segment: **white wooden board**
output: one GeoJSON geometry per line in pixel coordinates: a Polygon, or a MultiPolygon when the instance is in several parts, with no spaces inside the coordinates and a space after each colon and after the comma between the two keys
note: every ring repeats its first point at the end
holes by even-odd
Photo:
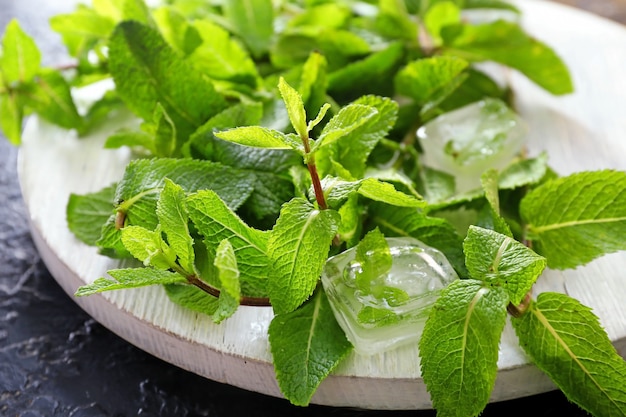
{"type": "MultiPolygon", "coordinates": [[[[544,149],[550,154],[550,164],[561,174],[588,169],[614,168],[626,171],[626,30],[621,26],[574,9],[539,0],[523,0],[517,3],[524,13],[523,22],[527,30],[554,47],[572,69],[577,93],[557,99],[542,91],[517,74],[510,74],[518,108],[530,126],[530,154],[535,155],[544,149]]],[[[266,333],[272,314],[270,308],[242,307],[233,318],[220,325],[213,324],[210,318],[188,311],[170,302],[160,287],[115,292],[75,299],[80,306],[102,324],[141,349],[178,366],[211,379],[273,396],[281,396],[275,379],[266,333]]],[[[101,145],[109,132],[103,130],[82,141],[67,132],[31,118],[26,126],[19,161],[20,182],[30,215],[33,237],[49,270],[66,292],[72,295],[79,286],[103,276],[107,270],[121,266],[117,262],[98,255],[95,249],[80,243],[68,231],[65,219],[65,207],[69,194],[96,191],[120,178],[130,155],[124,151],[103,151],[101,145]]],[[[432,407],[420,375],[418,353],[416,347],[406,347],[370,357],[352,355],[320,387],[312,403],[377,409],[423,409],[432,407]]],[[[546,272],[535,289],[535,293],[547,290],[565,292],[593,308],[620,352],[626,355],[626,283],[623,272],[626,268],[626,252],[605,257],[574,271],[546,272]]],[[[512,329],[507,325],[501,345],[498,376],[492,402],[520,397],[555,389],[549,379],[531,365],[519,347],[512,329]]]]}

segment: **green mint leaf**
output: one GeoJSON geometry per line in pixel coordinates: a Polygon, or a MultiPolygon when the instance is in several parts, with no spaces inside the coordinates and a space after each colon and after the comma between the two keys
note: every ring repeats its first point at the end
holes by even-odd
{"type": "Polygon", "coordinates": [[[379,12],[376,17],[375,26],[378,32],[385,37],[393,39],[401,39],[415,43],[418,35],[418,29],[417,25],[408,12],[405,1],[391,0],[381,0],[379,3],[379,12]]]}
{"type": "Polygon", "coordinates": [[[499,175],[498,181],[500,189],[513,189],[538,183],[544,178],[548,171],[547,161],[548,157],[545,152],[534,158],[526,159],[513,163],[503,170],[499,175]]]}
{"type": "Polygon", "coordinates": [[[317,116],[312,120],[310,120],[307,126],[307,131],[309,132],[311,131],[325,118],[326,114],[331,107],[330,103],[325,103],[320,109],[317,116]]]}
{"type": "Polygon", "coordinates": [[[215,192],[208,190],[203,190],[188,196],[187,203],[190,218],[198,231],[203,237],[210,259],[215,259],[218,245],[227,238],[234,250],[240,275],[241,289],[243,295],[257,297],[267,296],[268,271],[270,262],[268,255],[268,233],[251,228],[240,219],[215,192]]]}
{"type": "Polygon", "coordinates": [[[501,20],[495,22],[478,25],[465,24],[446,28],[442,34],[445,45],[445,52],[471,61],[494,61],[508,66],[518,70],[540,86],[553,94],[567,94],[573,91],[572,79],[566,66],[554,51],[542,42],[527,35],[517,24],[501,20]]]}
{"type": "Polygon", "coordinates": [[[616,351],[599,321],[589,308],[565,294],[553,293],[542,293],[521,318],[511,320],[523,348],[537,366],[550,377],[569,399],[594,416],[626,416],[626,362],[616,351]]]}
{"type": "MultiPolygon", "coordinates": [[[[228,108],[214,116],[195,131],[183,148],[186,153],[199,159],[204,159],[215,160],[213,156],[215,139],[214,132],[238,127],[256,125],[260,124],[263,112],[262,104],[256,103],[241,103],[228,108]]],[[[230,165],[228,162],[224,164],[230,165]]]]}
{"type": "Polygon", "coordinates": [[[507,1],[503,0],[465,0],[464,9],[494,9],[505,10],[513,12],[519,14],[520,10],[515,6],[507,1]]]}
{"type": "Polygon", "coordinates": [[[574,268],[587,263],[604,254],[626,249],[626,241],[622,238],[626,232],[626,173],[617,171],[605,170],[592,172],[583,172],[550,181],[539,186],[524,197],[520,205],[520,212],[523,220],[528,226],[528,238],[533,241],[533,248],[540,254],[547,257],[549,267],[560,269],[574,268]]]}
{"type": "Polygon", "coordinates": [[[175,264],[176,258],[176,254],[163,239],[160,227],[153,231],[144,228],[139,226],[131,226],[123,227],[121,234],[121,240],[124,246],[132,255],[146,266],[152,266],[157,269],[164,270],[168,270],[175,264]]]}
{"type": "Polygon", "coordinates": [[[120,148],[124,146],[133,147],[140,147],[144,148],[154,155],[156,154],[154,135],[141,131],[124,128],[117,131],[107,138],[104,145],[104,149],[113,149],[120,148]]]}
{"type": "Polygon", "coordinates": [[[128,21],[131,20],[153,27],[156,27],[156,23],[154,21],[150,10],[144,0],[126,0],[123,2],[122,13],[122,20],[128,21]]]}
{"type": "Polygon", "coordinates": [[[153,11],[152,15],[157,26],[164,39],[175,49],[180,52],[183,56],[187,57],[195,51],[203,41],[196,27],[192,26],[185,16],[170,6],[160,7],[153,11]]]}
{"type": "MultiPolygon", "coordinates": [[[[213,190],[226,202],[228,206],[236,210],[248,199],[252,192],[255,177],[245,172],[218,163],[188,159],[179,159],[160,158],[156,159],[139,159],[131,161],[126,168],[123,178],[118,184],[115,196],[117,215],[126,217],[125,223],[144,227],[153,231],[159,222],[156,213],[157,200],[164,185],[166,178],[179,185],[188,193],[194,192],[200,189],[208,189],[213,190]]],[[[114,214],[103,228],[101,239],[97,243],[101,249],[120,249],[119,244],[120,233],[116,227],[114,214]]]]}
{"type": "Polygon", "coordinates": [[[226,0],[223,4],[223,8],[224,16],[228,19],[234,30],[242,39],[255,57],[259,57],[268,52],[274,33],[274,12],[273,5],[271,0],[249,0],[245,1],[235,0],[226,0]]]}
{"type": "Polygon", "coordinates": [[[348,24],[352,14],[350,9],[347,5],[334,3],[310,2],[305,9],[290,19],[288,23],[288,27],[311,27],[340,28],[344,27],[348,24]]]}
{"type": "Polygon", "coordinates": [[[546,260],[519,242],[510,237],[491,230],[470,226],[463,246],[466,257],[466,265],[472,278],[503,287],[508,294],[510,302],[516,305],[520,304],[523,299],[546,267],[546,260]]]}
{"type": "Polygon", "coordinates": [[[449,56],[438,56],[436,57],[426,58],[413,61],[399,71],[395,78],[395,86],[396,90],[403,95],[411,98],[421,105],[425,104],[430,100],[439,92],[444,89],[456,79],[461,76],[468,67],[468,62],[460,58],[449,56]]]}
{"type": "Polygon", "coordinates": [[[0,127],[7,138],[12,144],[17,145],[21,144],[21,139],[22,125],[24,114],[23,104],[21,103],[17,94],[13,93],[6,94],[0,94],[0,127]]]}
{"type": "Polygon", "coordinates": [[[177,283],[172,284],[166,284],[165,287],[166,293],[171,301],[183,307],[193,311],[211,316],[217,311],[219,303],[219,299],[194,286],[177,283]]]}
{"type": "Polygon", "coordinates": [[[455,195],[456,191],[456,185],[454,176],[450,174],[427,167],[423,167],[420,176],[421,183],[420,184],[424,198],[429,204],[436,204],[447,200],[455,195]]]}
{"type": "Polygon", "coordinates": [[[344,107],[326,124],[314,146],[314,150],[319,147],[331,144],[337,140],[351,133],[368,122],[373,118],[378,115],[378,111],[375,107],[354,103],[344,107]]]}
{"type": "Polygon", "coordinates": [[[101,236],[102,226],[112,214],[116,185],[114,184],[99,191],[83,195],[71,194],[66,209],[66,216],[69,230],[81,241],[89,245],[95,246],[97,241],[101,236]]]}
{"type": "Polygon", "coordinates": [[[291,123],[297,134],[302,138],[308,138],[308,130],[306,113],[301,95],[281,77],[279,81],[278,87],[282,98],[285,103],[291,123]]]}
{"type": "Polygon", "coordinates": [[[70,54],[75,57],[82,59],[87,57],[88,52],[98,44],[102,45],[106,42],[113,31],[115,26],[115,22],[122,20],[122,15],[114,19],[110,16],[102,13],[97,9],[95,10],[80,4],[73,13],[56,15],[50,18],[50,25],[53,30],[61,35],[62,39],[70,54]]]}
{"type": "Polygon", "coordinates": [[[186,205],[186,193],[180,186],[167,179],[166,179],[158,201],[157,202],[156,211],[161,229],[167,237],[167,241],[170,247],[178,257],[178,262],[183,269],[190,274],[194,273],[194,255],[193,240],[189,228],[189,218],[186,205]]]}
{"type": "Polygon", "coordinates": [[[371,53],[371,46],[357,34],[345,29],[300,27],[298,28],[287,28],[272,45],[270,58],[273,65],[278,68],[289,69],[302,65],[309,57],[312,52],[318,52],[325,56],[328,62],[329,72],[335,71],[345,66],[352,60],[371,53]]]}
{"type": "Polygon", "coordinates": [[[433,307],[427,320],[419,345],[422,375],[437,413],[443,416],[478,416],[488,403],[496,379],[500,337],[506,322],[508,297],[502,288],[486,286],[483,282],[472,280],[456,280],[444,289],[433,307]]]}
{"type": "Polygon", "coordinates": [[[259,126],[244,126],[236,128],[214,133],[215,136],[221,139],[247,146],[274,149],[298,149],[301,145],[296,138],[278,131],[259,126]]]}
{"type": "Polygon", "coordinates": [[[342,66],[328,75],[328,91],[335,97],[339,97],[342,101],[353,100],[365,95],[393,96],[393,77],[404,57],[405,52],[403,44],[396,41],[383,50],[372,53],[365,58],[342,66]]]}
{"type": "Polygon", "coordinates": [[[228,240],[221,241],[216,250],[216,254],[214,264],[218,271],[218,275],[220,283],[220,293],[218,307],[212,318],[217,324],[233,315],[239,306],[241,291],[237,261],[233,246],[228,240]]]}
{"type": "Polygon", "coordinates": [[[57,71],[44,69],[46,70],[41,70],[30,87],[28,93],[25,98],[25,102],[44,119],[59,126],[69,129],[76,128],[80,133],[83,128],[83,121],[77,110],[71,94],[69,85],[63,76],[57,71]]]}
{"type": "Polygon", "coordinates": [[[41,54],[34,40],[22,30],[17,20],[13,18],[6,27],[1,43],[2,47],[0,51],[0,71],[5,82],[10,83],[19,82],[23,83],[31,81],[38,72],[41,64],[41,54]]]}
{"type": "Polygon", "coordinates": [[[245,203],[243,209],[249,214],[260,220],[268,216],[276,218],[282,205],[294,196],[294,187],[288,172],[293,166],[302,166],[302,156],[290,149],[273,149],[249,147],[217,139],[213,141],[212,152],[212,159],[249,173],[255,177],[253,192],[245,203]]]}
{"type": "Polygon", "coordinates": [[[201,44],[188,58],[212,79],[229,81],[246,84],[253,89],[257,86],[259,76],[254,62],[250,57],[247,51],[235,40],[231,38],[228,32],[219,26],[207,20],[198,20],[193,23],[193,27],[197,30],[201,38],[201,44]]]}
{"type": "Polygon", "coordinates": [[[161,285],[186,282],[186,279],[181,275],[168,271],[149,268],[129,268],[127,269],[121,269],[111,270],[107,272],[113,279],[105,278],[100,278],[89,284],[79,287],[74,296],[86,296],[107,291],[134,288],[155,285],[161,285]]]}
{"type": "Polygon", "coordinates": [[[358,191],[359,194],[371,200],[385,203],[392,206],[401,207],[426,207],[426,202],[416,197],[397,190],[393,185],[393,184],[379,180],[375,178],[368,178],[361,181],[358,191]]]}
{"type": "Polygon", "coordinates": [[[431,217],[416,208],[395,207],[385,204],[378,203],[369,205],[369,214],[373,225],[377,226],[388,237],[413,237],[443,252],[461,278],[469,276],[465,265],[465,259],[462,246],[463,240],[451,223],[443,218],[431,217]]]}
{"type": "Polygon", "coordinates": [[[276,375],[281,391],[290,402],[296,405],[307,406],[319,385],[351,351],[352,347],[335,319],[327,297],[323,291],[317,291],[315,295],[297,310],[288,313],[276,315],[269,326],[269,340],[275,368],[276,375]]]}
{"type": "Polygon", "coordinates": [[[482,174],[481,179],[482,188],[484,192],[487,203],[483,210],[486,215],[488,227],[499,233],[512,237],[513,235],[508,224],[501,215],[499,191],[499,174],[497,170],[493,169],[489,169],[482,174]]]}
{"type": "Polygon", "coordinates": [[[323,55],[317,52],[312,52],[304,64],[302,70],[298,91],[302,97],[303,102],[307,111],[307,119],[316,119],[308,124],[308,130],[311,131],[315,126],[321,122],[328,108],[326,102],[327,76],[327,60],[323,55]],[[316,118],[312,112],[321,108],[316,118]]]}
{"type": "Polygon", "coordinates": [[[186,141],[191,133],[226,107],[226,102],[215,90],[211,82],[184,60],[170,47],[156,30],[135,21],[127,21],[117,25],[109,44],[109,67],[116,84],[118,93],[128,106],[133,111],[145,120],[152,120],[157,103],[161,103],[176,127],[178,136],[180,142],[186,141]],[[181,79],[178,74],[186,74],[181,79]]]}
{"type": "Polygon", "coordinates": [[[319,280],[323,266],[328,256],[331,244],[339,224],[339,216],[337,212],[330,210],[319,210],[306,200],[295,198],[283,206],[278,219],[270,235],[268,243],[268,251],[272,264],[269,286],[270,300],[276,314],[288,313],[299,307],[313,292],[319,280]]]}
{"type": "Polygon", "coordinates": [[[434,4],[433,6],[429,8],[424,17],[424,25],[431,36],[434,46],[440,46],[444,43],[441,37],[441,30],[446,26],[453,24],[457,24],[461,22],[461,10],[458,5],[450,1],[443,1],[434,4]]]}
{"type": "Polygon", "coordinates": [[[364,124],[347,135],[340,138],[331,144],[320,149],[316,153],[316,161],[319,171],[327,175],[332,171],[342,171],[335,168],[338,167],[349,172],[349,176],[343,175],[346,179],[355,178],[363,178],[365,173],[369,156],[380,140],[386,136],[393,126],[397,118],[398,110],[398,104],[389,98],[369,95],[360,98],[352,103],[356,104],[374,107],[378,110],[378,114],[370,119],[364,124]]]}

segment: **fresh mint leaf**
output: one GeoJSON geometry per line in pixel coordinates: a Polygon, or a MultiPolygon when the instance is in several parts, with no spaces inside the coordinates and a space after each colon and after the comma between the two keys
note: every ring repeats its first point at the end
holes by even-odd
{"type": "Polygon", "coordinates": [[[539,183],[545,176],[548,171],[547,161],[548,157],[545,152],[534,158],[520,160],[510,165],[502,171],[499,175],[498,181],[500,189],[513,189],[525,186],[539,183]]]}
{"type": "Polygon", "coordinates": [[[244,84],[252,88],[256,87],[259,79],[259,75],[254,62],[241,44],[231,37],[227,31],[219,26],[207,20],[197,20],[192,24],[201,37],[201,45],[197,47],[189,57],[192,62],[212,79],[230,81],[244,84]]]}
{"type": "Polygon", "coordinates": [[[448,416],[478,416],[488,403],[496,379],[500,338],[506,322],[508,297],[501,287],[491,287],[482,282],[474,280],[456,280],[444,289],[432,308],[419,343],[422,376],[438,414],[448,416]]]}
{"type": "Polygon", "coordinates": [[[121,234],[121,240],[124,246],[132,255],[146,266],[152,266],[157,269],[162,270],[170,270],[175,263],[176,259],[176,254],[163,239],[160,227],[153,231],[147,229],[139,226],[131,226],[123,227],[121,234]]]}
{"type": "MultiPolygon", "coordinates": [[[[317,118],[314,113],[325,106],[326,102],[327,78],[327,60],[323,55],[317,52],[312,52],[302,68],[302,72],[298,89],[301,96],[307,112],[307,119],[311,120],[317,118]]],[[[311,131],[313,127],[321,122],[319,119],[318,123],[311,124],[309,121],[308,130],[311,131]]]]}
{"type": "Polygon", "coordinates": [[[375,107],[353,103],[341,108],[341,110],[326,124],[314,146],[313,150],[322,146],[328,145],[345,136],[351,133],[368,122],[373,118],[378,115],[378,111],[375,107]]]}
{"type": "MultiPolygon", "coordinates": [[[[199,128],[191,136],[189,141],[185,144],[184,151],[191,156],[201,159],[215,160],[213,155],[215,139],[214,132],[238,127],[256,125],[260,124],[263,113],[263,109],[260,103],[241,103],[232,106],[215,115],[199,128]]],[[[228,166],[233,164],[225,163],[228,166]]]]}
{"type": "Polygon", "coordinates": [[[170,47],[156,30],[135,21],[124,21],[117,26],[109,43],[109,67],[116,84],[118,93],[130,109],[145,120],[151,120],[157,103],[161,103],[177,129],[179,145],[188,139],[189,135],[209,119],[226,108],[226,102],[215,90],[211,82],[182,58],[170,47]],[[178,74],[186,74],[181,79],[178,74]]]}
{"type": "Polygon", "coordinates": [[[184,277],[176,273],[164,270],[160,270],[151,268],[130,268],[126,269],[119,269],[111,270],[107,272],[113,279],[105,278],[100,278],[89,284],[79,287],[74,296],[86,296],[102,292],[122,289],[137,288],[146,286],[182,283],[187,282],[184,277]]]}
{"type": "Polygon", "coordinates": [[[375,290],[371,287],[371,283],[377,278],[382,275],[386,275],[391,269],[393,261],[390,250],[384,235],[376,228],[366,234],[356,247],[355,254],[355,261],[360,264],[360,270],[356,270],[356,276],[355,281],[358,287],[364,294],[368,294],[375,290]]]}
{"type": "Polygon", "coordinates": [[[323,27],[339,29],[347,26],[351,17],[351,9],[345,4],[329,2],[309,2],[306,8],[289,20],[288,27],[295,27],[299,26],[308,27],[323,27]]]}
{"type": "Polygon", "coordinates": [[[300,93],[288,84],[283,77],[280,77],[278,86],[281,96],[284,102],[292,125],[296,132],[300,138],[308,138],[308,127],[306,113],[303,101],[300,93]]]}
{"type": "Polygon", "coordinates": [[[465,0],[464,9],[495,9],[506,10],[514,12],[518,14],[520,13],[520,10],[515,6],[509,2],[504,0],[465,0]]]}
{"type": "Polygon", "coordinates": [[[157,201],[167,178],[179,185],[188,193],[203,189],[214,190],[225,201],[227,205],[235,210],[241,206],[252,193],[255,177],[245,172],[218,163],[188,159],[178,159],[160,158],[158,159],[139,159],[131,161],[125,171],[123,178],[118,184],[115,196],[117,214],[113,215],[103,228],[102,236],[97,243],[102,250],[111,249],[120,250],[119,239],[121,234],[116,226],[115,216],[123,215],[126,219],[126,224],[141,226],[151,230],[155,229],[158,223],[156,212],[157,201]]]}
{"type": "Polygon", "coordinates": [[[405,54],[404,46],[398,42],[394,42],[384,49],[373,53],[362,59],[343,65],[328,75],[328,92],[342,100],[354,100],[364,95],[378,95],[391,96],[393,92],[393,76],[400,66],[405,54]]]}
{"type": "Polygon", "coordinates": [[[458,5],[450,1],[443,1],[435,4],[427,11],[424,17],[424,25],[431,36],[434,46],[438,47],[442,45],[443,41],[441,37],[441,30],[446,26],[453,24],[457,24],[461,22],[461,10],[458,5]]]}
{"type": "Polygon", "coordinates": [[[0,72],[2,72],[2,79],[8,84],[19,82],[24,83],[31,81],[39,71],[41,62],[41,54],[34,40],[22,30],[17,20],[13,19],[7,25],[2,39],[0,53],[0,72]]]}
{"type": "Polygon", "coordinates": [[[436,204],[447,200],[456,194],[456,188],[455,179],[453,175],[427,167],[424,167],[420,173],[420,188],[422,191],[425,200],[430,204],[436,204]]]}
{"type": "Polygon", "coordinates": [[[249,0],[245,1],[235,0],[226,0],[223,4],[223,12],[225,17],[229,22],[236,34],[239,35],[255,57],[259,58],[268,52],[274,33],[274,10],[272,0],[249,0]]]}
{"type": "Polygon", "coordinates": [[[355,100],[353,104],[369,106],[378,109],[378,114],[370,119],[364,124],[347,135],[340,138],[330,145],[320,149],[316,153],[316,161],[319,171],[326,174],[336,171],[338,166],[349,172],[349,176],[344,179],[363,178],[366,170],[368,158],[380,140],[384,138],[393,126],[397,118],[398,104],[389,98],[369,95],[355,100]]]}
{"type": "Polygon", "coordinates": [[[626,415],[626,362],[616,351],[601,324],[590,308],[564,294],[554,293],[541,293],[522,317],[511,320],[521,345],[534,363],[551,378],[569,399],[594,416],[619,416],[626,415]]]}
{"type": "Polygon", "coordinates": [[[349,248],[357,244],[363,229],[363,223],[362,219],[363,215],[363,209],[359,203],[357,194],[353,194],[338,210],[341,217],[341,221],[338,233],[340,240],[346,242],[347,248],[349,248]]]}
{"type": "Polygon", "coordinates": [[[272,44],[270,57],[272,65],[279,69],[289,69],[302,65],[309,57],[312,52],[316,51],[325,56],[328,62],[328,71],[333,72],[344,67],[353,60],[366,55],[372,52],[369,44],[357,34],[345,29],[338,29],[308,26],[304,27],[288,28],[278,36],[277,40],[272,44]]]}
{"type": "Polygon", "coordinates": [[[288,313],[293,311],[309,298],[318,283],[324,263],[328,256],[331,244],[337,230],[340,221],[338,213],[332,210],[319,210],[307,201],[299,198],[295,198],[283,206],[278,219],[271,232],[268,244],[268,254],[272,261],[270,278],[268,287],[271,303],[276,314],[288,313]]]}
{"type": "Polygon", "coordinates": [[[373,178],[368,178],[361,181],[358,191],[359,194],[371,200],[380,202],[397,207],[425,207],[426,203],[420,198],[397,190],[392,184],[373,178]]]}
{"type": "Polygon", "coordinates": [[[241,293],[241,289],[239,279],[239,273],[236,256],[232,244],[227,240],[221,241],[216,250],[216,254],[214,264],[218,271],[218,275],[220,283],[220,291],[218,308],[212,317],[217,324],[228,318],[236,311],[239,305],[241,293]]]}
{"type": "Polygon", "coordinates": [[[95,10],[84,5],[79,5],[74,12],[67,14],[61,14],[53,16],[50,20],[50,25],[53,30],[60,34],[66,47],[71,55],[80,59],[86,59],[89,51],[97,45],[104,45],[113,31],[115,26],[116,21],[122,21],[122,16],[116,16],[115,20],[109,15],[103,14],[97,9],[95,10]]]}
{"type": "Polygon", "coordinates": [[[209,253],[209,259],[215,259],[217,247],[226,238],[232,246],[235,254],[240,275],[241,289],[242,295],[257,297],[267,296],[268,274],[270,260],[268,256],[268,233],[251,228],[238,217],[216,193],[210,190],[202,190],[188,197],[187,202],[189,216],[199,233],[203,236],[206,247],[209,253]]]}
{"type": "Polygon", "coordinates": [[[396,0],[381,0],[379,3],[379,11],[375,21],[375,26],[378,32],[384,37],[392,39],[400,39],[415,43],[418,35],[418,29],[417,25],[408,12],[405,2],[396,0]]]}
{"type": "Polygon", "coordinates": [[[486,215],[489,226],[489,228],[499,233],[512,237],[513,235],[509,226],[502,216],[500,207],[499,186],[499,174],[497,170],[493,169],[489,169],[482,174],[481,178],[481,182],[487,203],[483,209],[483,211],[486,215]]]}
{"type": "Polygon", "coordinates": [[[552,49],[542,42],[527,35],[517,24],[501,20],[490,23],[475,25],[465,24],[454,26],[449,26],[441,32],[444,43],[444,52],[473,62],[480,61],[494,61],[518,70],[530,79],[551,93],[559,95],[571,93],[573,89],[572,79],[568,70],[564,63],[552,49]]]}
{"type": "Polygon", "coordinates": [[[505,289],[508,294],[510,302],[516,305],[520,304],[523,299],[546,267],[546,260],[519,242],[510,237],[491,230],[470,226],[468,233],[463,245],[466,258],[466,265],[472,278],[500,286],[505,289]]]}
{"type": "Polygon", "coordinates": [[[452,56],[436,56],[438,57],[425,58],[413,61],[399,71],[395,78],[395,88],[398,93],[411,98],[421,105],[426,104],[434,96],[448,85],[463,74],[469,65],[466,60],[452,56]]]}
{"type": "Polygon", "coordinates": [[[34,79],[34,82],[29,86],[28,93],[24,99],[25,104],[35,110],[40,117],[50,122],[67,129],[77,129],[80,133],[83,129],[83,121],[77,110],[71,94],[69,85],[65,79],[58,71],[47,69],[42,69],[34,79]]]}
{"type": "Polygon", "coordinates": [[[189,228],[189,218],[185,200],[186,200],[186,193],[180,186],[167,179],[166,179],[158,201],[157,200],[156,213],[162,230],[165,234],[170,247],[178,257],[178,262],[185,271],[191,275],[194,271],[194,255],[193,240],[189,228]]]}
{"type": "Polygon", "coordinates": [[[587,263],[605,254],[626,249],[626,241],[622,238],[626,232],[626,172],[604,170],[603,171],[583,172],[549,181],[539,186],[524,197],[520,204],[520,211],[522,218],[528,229],[528,237],[532,242],[534,250],[547,258],[549,267],[560,269],[574,268],[587,263]]]}
{"type": "Polygon", "coordinates": [[[297,138],[278,131],[259,126],[244,126],[214,133],[215,136],[223,140],[229,141],[247,146],[274,149],[298,149],[300,145],[297,138]]]}
{"type": "Polygon", "coordinates": [[[88,245],[95,246],[101,235],[102,226],[111,215],[113,208],[116,185],[114,184],[95,192],[82,195],[75,194],[71,194],[66,208],[66,216],[69,230],[80,240],[88,245]]]}
{"type": "Polygon", "coordinates": [[[323,291],[317,291],[307,302],[295,311],[276,315],[269,326],[269,340],[275,368],[277,381],[282,392],[289,401],[295,405],[304,406],[308,405],[319,385],[352,350],[352,346],[337,323],[327,298],[323,291]]]}
{"type": "Polygon", "coordinates": [[[141,147],[147,150],[154,155],[156,154],[154,136],[146,132],[127,128],[124,128],[117,131],[108,137],[104,145],[104,149],[113,149],[120,148],[124,146],[133,147],[141,147]]]}
{"type": "Polygon", "coordinates": [[[18,146],[21,142],[21,136],[24,113],[23,104],[21,103],[18,95],[14,93],[7,93],[5,94],[0,94],[0,127],[5,136],[13,144],[18,146]]]}
{"type": "Polygon", "coordinates": [[[199,45],[202,44],[203,40],[196,27],[192,26],[190,21],[173,7],[169,6],[162,6],[153,11],[152,16],[160,32],[168,43],[176,50],[180,52],[183,56],[187,57],[198,49],[199,45]]]}

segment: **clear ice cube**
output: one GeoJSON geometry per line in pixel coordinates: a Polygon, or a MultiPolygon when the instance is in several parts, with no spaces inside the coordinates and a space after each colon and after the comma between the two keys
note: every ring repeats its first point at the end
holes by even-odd
{"type": "Polygon", "coordinates": [[[491,168],[501,170],[510,164],[523,145],[527,127],[521,118],[501,100],[489,98],[444,114],[428,122],[418,130],[417,135],[424,152],[424,165],[449,173],[455,177],[458,193],[466,192],[480,187],[480,177],[483,172],[491,168]]]}
{"type": "Polygon", "coordinates": [[[358,353],[369,355],[392,349],[401,345],[419,340],[423,330],[429,311],[443,288],[458,277],[456,273],[443,253],[413,238],[386,238],[392,258],[391,270],[371,279],[366,292],[357,281],[357,277],[362,271],[362,266],[355,258],[356,252],[355,247],[328,259],[322,274],[322,283],[331,304],[335,317],[358,353]]]}

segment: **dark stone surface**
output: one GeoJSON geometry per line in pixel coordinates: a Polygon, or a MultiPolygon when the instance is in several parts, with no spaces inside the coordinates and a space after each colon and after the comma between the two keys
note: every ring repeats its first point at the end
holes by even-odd
{"type": "MultiPolygon", "coordinates": [[[[0,136],[0,416],[47,417],[205,416],[224,417],[289,415],[298,416],[434,416],[430,411],[389,412],[322,407],[296,408],[283,400],[269,397],[203,379],[146,354],[105,329],[86,314],[60,289],[40,259],[29,235],[26,210],[22,201],[16,173],[17,150],[0,136]]],[[[43,50],[46,64],[62,63],[64,50],[59,47],[58,37],[47,29],[47,16],[69,9],[67,4],[42,0],[0,0],[0,32],[12,17],[17,16],[25,29],[36,38],[43,50]]],[[[482,416],[520,415],[549,416],[561,415],[580,416],[586,415],[570,403],[558,391],[542,395],[489,405],[482,416]]]]}

